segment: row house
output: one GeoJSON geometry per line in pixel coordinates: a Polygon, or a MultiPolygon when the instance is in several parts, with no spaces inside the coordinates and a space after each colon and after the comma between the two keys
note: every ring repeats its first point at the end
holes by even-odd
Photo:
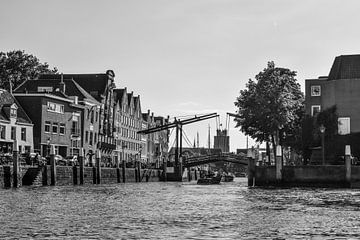
{"type": "Polygon", "coordinates": [[[134,96],[133,92],[127,94],[127,88],[122,89],[115,89],[115,112],[114,119],[115,117],[116,139],[117,145],[118,159],[121,161],[125,160],[126,162],[130,163],[141,160],[143,145],[141,141],[141,136],[137,132],[141,130],[141,111],[140,96],[134,96]]]}
{"type": "Polygon", "coordinates": [[[87,123],[83,127],[83,142],[85,146],[88,145],[92,147],[86,152],[87,156],[93,156],[95,149],[100,150],[102,158],[105,162],[112,160],[115,154],[116,145],[114,135],[113,122],[114,100],[113,91],[116,87],[114,82],[115,76],[114,72],[112,70],[108,70],[104,73],[90,74],[65,74],[61,75],[57,74],[48,74],[39,76],[39,80],[58,80],[62,78],[73,80],[82,89],[82,93],[92,97],[92,100],[96,100],[96,102],[90,104],[84,111],[84,118],[87,123]]]}
{"type": "MultiPolygon", "coordinates": [[[[51,74],[41,75],[38,79],[26,81],[13,92],[16,98],[24,104],[27,112],[34,123],[34,132],[35,148],[44,155],[48,155],[47,150],[49,145],[55,145],[57,154],[64,156],[77,155],[81,146],[85,149],[86,156],[94,160],[95,149],[101,151],[102,162],[108,165],[114,165],[117,160],[124,160],[130,164],[139,161],[146,163],[156,161],[156,143],[159,147],[159,140],[158,133],[147,135],[139,135],[138,131],[166,123],[162,120],[156,120],[149,110],[146,119],[142,113],[140,95],[135,96],[133,92],[128,92],[126,88],[116,89],[114,81],[115,75],[113,71],[109,70],[105,73],[93,74],[51,74]]],[[[168,142],[168,136],[161,138],[168,142]]]]}
{"type": "Polygon", "coordinates": [[[27,153],[32,152],[34,147],[33,142],[33,124],[31,120],[22,107],[18,102],[10,93],[3,89],[0,89],[0,153],[1,155],[9,153],[12,153],[13,149],[14,141],[17,141],[19,147],[17,150],[21,153],[27,153]]]}
{"type": "Polygon", "coordinates": [[[71,79],[65,79],[62,74],[59,79],[48,79],[30,80],[26,81],[15,90],[14,94],[21,103],[27,106],[26,110],[33,120],[35,125],[35,132],[34,136],[36,149],[43,155],[47,155],[49,145],[54,145],[56,154],[64,156],[71,156],[78,155],[81,147],[83,147],[88,158],[92,156],[96,149],[100,108],[100,103],[84,90],[81,86],[71,79]]]}
{"type": "MultiPolygon", "coordinates": [[[[164,159],[168,159],[168,150],[169,134],[169,130],[164,130],[157,132],[151,133],[143,136],[143,141],[145,141],[146,151],[146,157],[147,161],[158,167],[163,163],[164,159]]],[[[148,112],[142,114],[143,120],[143,129],[153,128],[156,127],[170,123],[169,122],[169,117],[166,119],[160,116],[154,117],[153,113],[150,114],[150,109],[148,112]]]]}

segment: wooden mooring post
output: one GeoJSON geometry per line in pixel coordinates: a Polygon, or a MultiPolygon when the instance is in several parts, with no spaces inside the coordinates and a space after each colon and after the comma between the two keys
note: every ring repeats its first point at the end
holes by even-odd
{"type": "Polygon", "coordinates": [[[51,181],[50,185],[53,186],[57,185],[56,184],[56,168],[55,153],[55,149],[53,145],[51,145],[50,148],[50,167],[51,177],[51,181]]]}
{"type": "Polygon", "coordinates": [[[248,186],[251,187],[255,186],[255,174],[256,168],[254,155],[252,150],[250,149],[248,149],[247,155],[248,163],[248,167],[247,171],[248,177],[248,186]]]}
{"type": "Polygon", "coordinates": [[[13,149],[13,187],[16,188],[19,186],[19,161],[18,148],[18,144],[17,140],[14,140],[13,149]]]}
{"type": "Polygon", "coordinates": [[[79,175],[80,173],[79,180],[79,184],[82,185],[84,184],[84,149],[82,148],[80,148],[79,159],[79,175]]]}
{"type": "Polygon", "coordinates": [[[346,145],[345,148],[345,161],[346,177],[346,182],[351,185],[351,149],[350,145],[346,145]]]}
{"type": "Polygon", "coordinates": [[[96,159],[96,184],[100,184],[101,182],[101,154],[100,150],[97,150],[96,159]]]}

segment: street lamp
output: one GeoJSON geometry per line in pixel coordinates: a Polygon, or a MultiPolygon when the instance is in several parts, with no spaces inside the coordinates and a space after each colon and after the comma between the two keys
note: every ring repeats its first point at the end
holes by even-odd
{"type": "Polygon", "coordinates": [[[326,129],[324,125],[322,123],[321,126],[319,128],[321,135],[322,151],[322,165],[325,165],[325,131],[326,129]]]}

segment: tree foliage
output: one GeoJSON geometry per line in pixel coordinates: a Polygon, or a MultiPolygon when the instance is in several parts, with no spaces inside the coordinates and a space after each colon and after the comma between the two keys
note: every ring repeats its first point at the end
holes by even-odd
{"type": "Polygon", "coordinates": [[[10,82],[13,90],[14,89],[27,79],[35,79],[39,74],[52,73],[57,73],[58,71],[56,68],[50,69],[48,63],[41,63],[39,59],[31,54],[27,54],[23,51],[19,50],[16,50],[5,53],[6,52],[0,52],[0,88],[10,90],[10,82]]]}
{"type": "Polygon", "coordinates": [[[237,109],[236,127],[239,127],[242,132],[260,142],[269,141],[275,145],[280,144],[289,146],[295,143],[301,136],[301,122],[304,115],[304,96],[296,79],[296,72],[285,68],[275,67],[274,62],[269,62],[266,68],[255,76],[256,82],[250,79],[246,85],[246,89],[240,91],[240,95],[236,100],[235,105],[237,109]]]}

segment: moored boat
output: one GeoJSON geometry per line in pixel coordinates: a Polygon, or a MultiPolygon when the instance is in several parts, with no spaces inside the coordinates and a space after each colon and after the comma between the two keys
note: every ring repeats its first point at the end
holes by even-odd
{"type": "Polygon", "coordinates": [[[230,174],[224,174],[221,179],[221,181],[226,182],[230,182],[234,181],[234,175],[230,174]]]}
{"type": "Polygon", "coordinates": [[[213,176],[215,177],[210,177],[202,178],[198,179],[197,184],[205,185],[216,184],[220,184],[220,183],[222,176],[213,176]]]}

